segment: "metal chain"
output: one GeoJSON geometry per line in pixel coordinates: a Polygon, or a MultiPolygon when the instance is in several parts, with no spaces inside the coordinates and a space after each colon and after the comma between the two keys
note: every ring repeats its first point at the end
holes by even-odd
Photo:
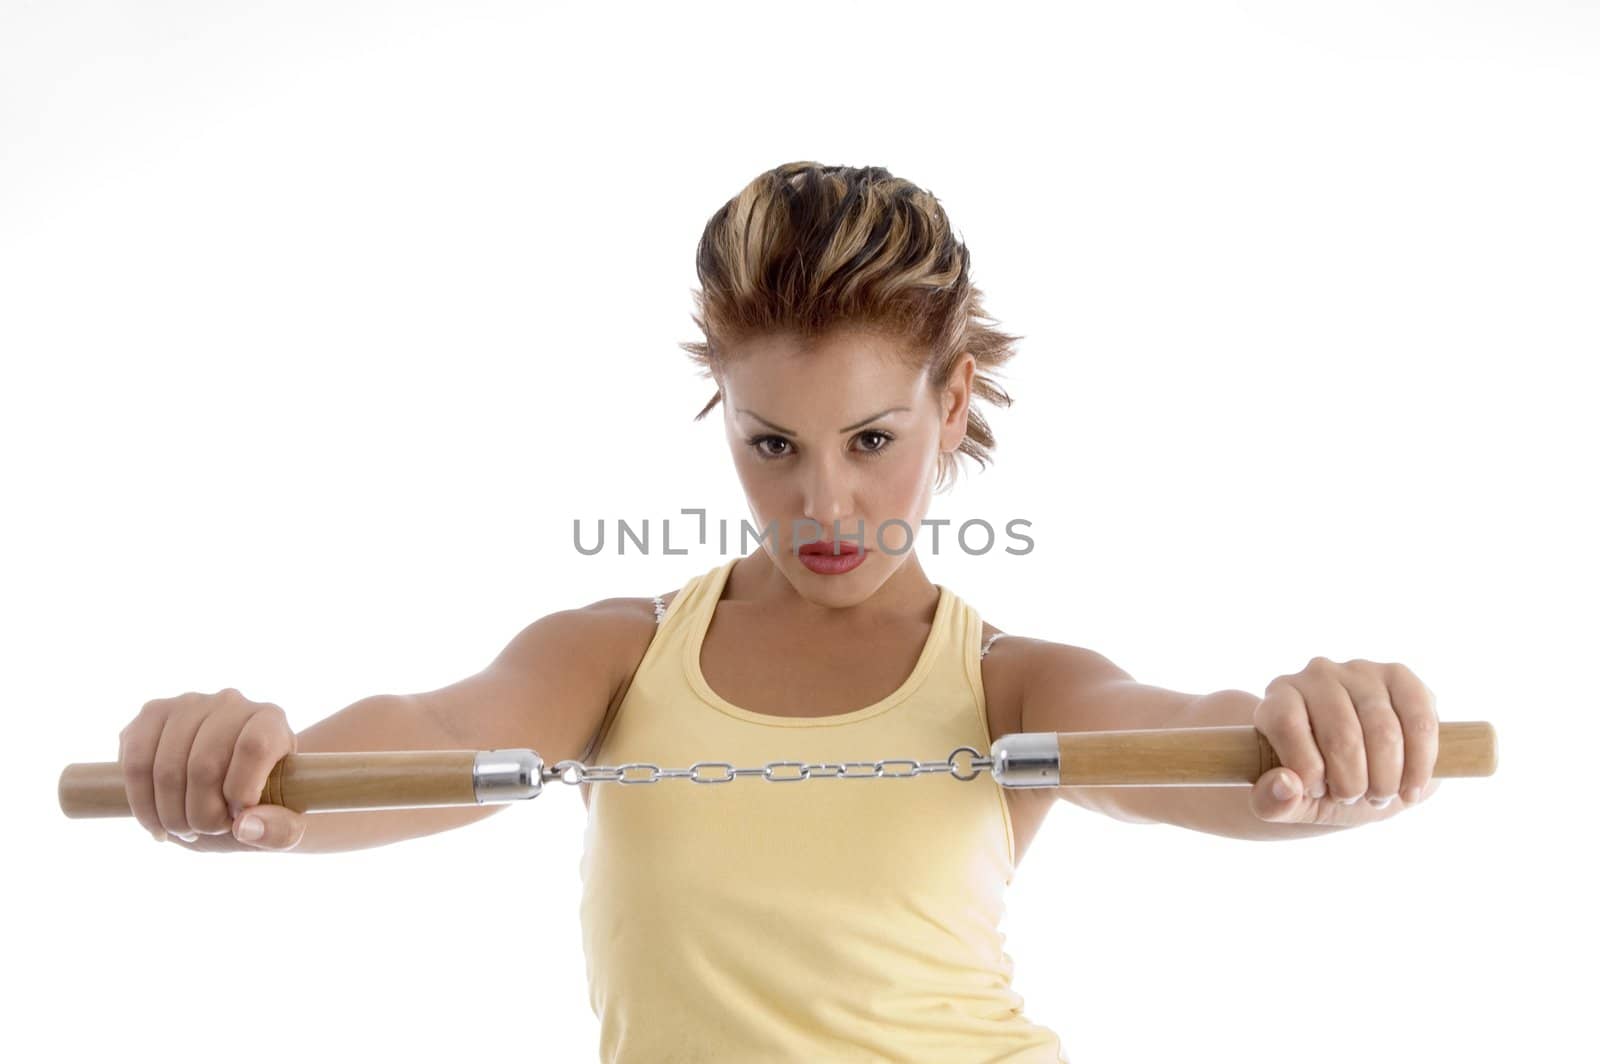
{"type": "Polygon", "coordinates": [[[908,759],[887,759],[874,762],[809,763],[796,761],[772,761],[762,767],[736,768],[731,763],[700,761],[686,769],[663,769],[651,763],[631,763],[618,766],[588,766],[577,760],[567,759],[541,769],[541,780],[545,783],[556,781],[572,785],[595,782],[617,782],[625,785],[655,783],[663,779],[687,779],[694,783],[711,784],[727,783],[740,776],[759,776],[770,782],[795,782],[812,779],[831,778],[847,779],[906,778],[929,773],[946,773],[962,781],[973,780],[984,770],[992,768],[994,762],[969,745],[956,748],[944,761],[919,761],[908,759]],[[958,768],[956,757],[964,751],[971,755],[966,775],[958,768]],[[710,769],[724,769],[723,776],[703,777],[701,771],[710,769]],[[649,775],[630,778],[626,774],[631,770],[647,770],[649,775]],[[774,775],[774,769],[796,769],[795,774],[774,775]],[[886,771],[886,766],[911,766],[909,770],[886,771]]]}

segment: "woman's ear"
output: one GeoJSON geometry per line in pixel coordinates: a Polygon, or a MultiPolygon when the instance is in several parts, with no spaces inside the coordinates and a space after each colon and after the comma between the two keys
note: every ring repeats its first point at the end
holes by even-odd
{"type": "Polygon", "coordinates": [[[954,452],[966,437],[968,424],[968,414],[976,363],[971,353],[963,353],[953,368],[949,380],[941,394],[941,408],[940,451],[954,452]]]}

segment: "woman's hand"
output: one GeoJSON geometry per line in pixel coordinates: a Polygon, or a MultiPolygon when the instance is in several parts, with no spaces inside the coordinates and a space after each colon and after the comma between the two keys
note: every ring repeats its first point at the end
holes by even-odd
{"type": "Polygon", "coordinates": [[[1261,776],[1252,789],[1250,808],[1261,820],[1351,826],[1389,818],[1435,793],[1440,781],[1431,779],[1438,751],[1438,721],[1432,693],[1405,665],[1357,660],[1340,663],[1318,656],[1299,672],[1278,677],[1268,684],[1252,723],[1267,738],[1282,765],[1261,776]]]}
{"type": "Polygon", "coordinates": [[[289,850],[298,845],[306,829],[305,815],[292,809],[259,802],[266,782],[278,760],[297,750],[297,738],[279,705],[249,700],[233,687],[209,695],[195,692],[148,702],[119,735],[119,758],[129,807],[135,819],[158,841],[174,840],[187,849],[208,851],[289,850]]]}

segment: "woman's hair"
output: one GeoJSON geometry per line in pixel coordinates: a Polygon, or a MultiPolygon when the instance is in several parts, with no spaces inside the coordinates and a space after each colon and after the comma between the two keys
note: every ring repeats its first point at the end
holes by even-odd
{"type": "MultiPolygon", "coordinates": [[[[745,339],[774,334],[794,337],[804,351],[834,327],[855,327],[890,337],[914,369],[926,368],[933,391],[944,388],[961,354],[970,352],[976,361],[973,396],[1006,407],[1013,401],[989,374],[1015,355],[1016,337],[993,329],[982,305],[983,292],[970,283],[968,249],[954,234],[943,208],[932,194],[880,167],[843,167],[805,161],[786,163],[758,176],[710,218],[698,246],[694,320],[706,341],[679,344],[710,379],[727,362],[727,351],[745,339]]],[[[995,446],[992,430],[973,402],[969,407],[967,434],[954,454],[939,454],[938,491],[950,479],[963,451],[985,467],[995,446]]],[[[702,419],[721,399],[720,389],[694,419],[702,419]]]]}

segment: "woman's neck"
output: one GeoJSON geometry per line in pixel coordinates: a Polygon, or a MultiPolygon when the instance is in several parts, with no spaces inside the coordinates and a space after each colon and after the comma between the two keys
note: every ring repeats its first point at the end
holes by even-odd
{"type": "Polygon", "coordinates": [[[738,601],[787,613],[793,610],[797,620],[814,620],[819,623],[847,625],[862,624],[873,625],[885,620],[916,616],[931,616],[938,603],[940,589],[927,578],[914,549],[904,556],[888,579],[865,599],[853,605],[838,607],[812,601],[800,593],[763,547],[734,564],[722,593],[722,600],[738,601]]]}

